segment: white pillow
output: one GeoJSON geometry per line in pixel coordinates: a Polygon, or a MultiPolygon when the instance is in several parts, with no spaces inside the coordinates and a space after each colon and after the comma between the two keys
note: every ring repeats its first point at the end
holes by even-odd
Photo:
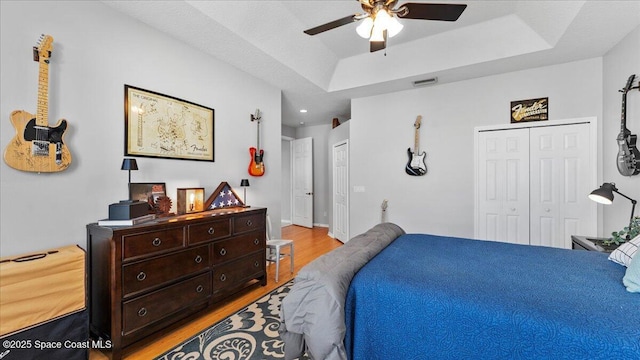
{"type": "Polygon", "coordinates": [[[628,267],[631,261],[638,251],[638,249],[640,246],[640,234],[633,239],[622,244],[617,248],[610,254],[609,259],[610,260],[626,267],[628,267]]]}

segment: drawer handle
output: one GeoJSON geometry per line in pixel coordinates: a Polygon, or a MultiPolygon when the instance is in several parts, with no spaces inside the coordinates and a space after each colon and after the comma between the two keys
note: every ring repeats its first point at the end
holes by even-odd
{"type": "Polygon", "coordinates": [[[194,260],[196,262],[194,263],[200,264],[202,261],[203,260],[201,256],[199,255],[197,255],[194,260]]]}
{"type": "Polygon", "coordinates": [[[158,247],[156,246],[160,246],[162,242],[161,239],[156,237],[152,242],[152,245],[158,247]]]}
{"type": "Polygon", "coordinates": [[[254,267],[256,267],[256,268],[260,266],[260,263],[257,261],[254,262],[254,267]]]}
{"type": "Polygon", "coordinates": [[[207,234],[213,235],[215,233],[215,229],[212,227],[210,227],[207,232],[209,233],[207,234]]]}
{"type": "Polygon", "coordinates": [[[142,309],[141,307],[137,313],[139,317],[143,317],[147,315],[147,309],[143,307],[142,309]]]}
{"type": "Polygon", "coordinates": [[[248,226],[252,226],[253,224],[251,220],[247,220],[246,225],[248,226]]]}
{"type": "Polygon", "coordinates": [[[196,292],[199,293],[203,292],[204,288],[202,285],[198,285],[196,288],[196,292]]]}
{"type": "Polygon", "coordinates": [[[255,245],[259,245],[260,242],[258,238],[257,238],[256,239],[255,238],[253,242],[255,245]]]}
{"type": "Polygon", "coordinates": [[[219,253],[221,256],[225,256],[227,253],[226,249],[224,248],[222,248],[219,253]]]}
{"type": "Polygon", "coordinates": [[[136,277],[138,281],[143,281],[145,280],[147,275],[146,274],[146,273],[141,271],[136,277]]]}
{"type": "Polygon", "coordinates": [[[219,279],[223,282],[226,281],[227,278],[225,274],[222,274],[219,279]]]}

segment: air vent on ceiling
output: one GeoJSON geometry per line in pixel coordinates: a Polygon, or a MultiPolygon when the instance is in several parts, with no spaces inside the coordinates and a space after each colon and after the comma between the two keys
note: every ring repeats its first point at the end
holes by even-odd
{"type": "Polygon", "coordinates": [[[418,87],[430,85],[437,83],[438,79],[437,77],[433,77],[433,78],[426,79],[414,81],[413,84],[414,87],[418,87]]]}

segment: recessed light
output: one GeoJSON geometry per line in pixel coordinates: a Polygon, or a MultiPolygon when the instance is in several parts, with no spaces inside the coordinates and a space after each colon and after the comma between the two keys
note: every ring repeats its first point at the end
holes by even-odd
{"type": "Polygon", "coordinates": [[[307,113],[307,110],[306,109],[302,109],[301,108],[300,113],[307,113]]]}
{"type": "Polygon", "coordinates": [[[302,121],[298,124],[303,125],[304,125],[304,122],[302,121]]]}

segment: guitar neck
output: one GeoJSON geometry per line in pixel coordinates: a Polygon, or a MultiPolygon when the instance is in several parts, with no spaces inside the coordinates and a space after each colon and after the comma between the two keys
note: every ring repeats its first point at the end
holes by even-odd
{"type": "Polygon", "coordinates": [[[417,154],[419,153],[419,128],[416,128],[415,131],[415,138],[414,153],[417,154]]]}
{"type": "Polygon", "coordinates": [[[36,118],[36,124],[40,126],[48,126],[48,90],[49,64],[49,60],[41,56],[39,60],[39,70],[38,93],[37,111],[36,118]]]}
{"type": "Polygon", "coordinates": [[[260,120],[257,120],[257,150],[260,151],[260,128],[259,130],[260,124],[260,120]]]}

